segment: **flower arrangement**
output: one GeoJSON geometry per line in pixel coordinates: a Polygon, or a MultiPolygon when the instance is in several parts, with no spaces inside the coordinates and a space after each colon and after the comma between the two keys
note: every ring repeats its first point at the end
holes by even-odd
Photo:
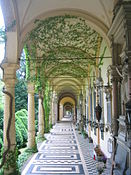
{"type": "Polygon", "coordinates": [[[83,130],[82,134],[85,139],[86,137],[87,139],[88,135],[85,130],[84,132],[83,130]]]}
{"type": "Polygon", "coordinates": [[[107,159],[99,147],[100,146],[96,146],[94,149],[95,152],[97,157],[97,160],[103,162],[105,165],[106,163],[106,161],[107,159]]]}

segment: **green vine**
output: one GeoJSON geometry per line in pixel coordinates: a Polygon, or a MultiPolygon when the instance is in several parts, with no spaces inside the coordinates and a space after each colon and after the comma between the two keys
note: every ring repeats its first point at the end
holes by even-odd
{"type": "Polygon", "coordinates": [[[17,166],[16,162],[18,157],[18,150],[17,146],[14,150],[10,150],[7,155],[6,158],[6,162],[5,162],[3,167],[5,170],[9,170],[10,168],[14,168],[14,170],[17,170],[17,166]]]}
{"type": "Polygon", "coordinates": [[[28,46],[26,44],[24,47],[25,56],[26,62],[26,80],[29,80],[30,76],[30,66],[29,55],[28,46]]]}
{"type": "MultiPolygon", "coordinates": [[[[90,28],[86,20],[82,18],[74,16],[67,15],[63,16],[57,16],[48,18],[44,20],[35,20],[35,27],[30,33],[27,37],[27,44],[29,40],[30,46],[30,52],[31,56],[28,61],[31,64],[35,65],[36,73],[36,78],[37,90],[41,87],[44,81],[50,77],[62,75],[67,75],[74,77],[79,77],[84,78],[88,76],[87,69],[88,65],[96,66],[96,62],[94,58],[96,51],[98,47],[98,39],[100,36],[96,31],[90,28]],[[68,66],[71,65],[73,66],[68,66]]],[[[102,37],[101,40],[102,43],[102,37]]]]}
{"type": "Polygon", "coordinates": [[[50,130],[49,125],[49,121],[50,107],[50,97],[49,84],[47,83],[45,87],[44,102],[43,100],[44,107],[45,111],[44,109],[45,115],[45,131],[46,133],[49,132],[49,128],[50,130]]]}
{"type": "Polygon", "coordinates": [[[98,62],[98,67],[101,67],[103,64],[103,60],[107,47],[105,45],[103,52],[100,57],[99,64],[98,62]]]}

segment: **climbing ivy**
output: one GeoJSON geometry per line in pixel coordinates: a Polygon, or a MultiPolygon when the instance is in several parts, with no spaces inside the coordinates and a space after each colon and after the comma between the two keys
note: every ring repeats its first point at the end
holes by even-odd
{"type": "Polygon", "coordinates": [[[44,99],[43,104],[44,102],[44,106],[45,118],[45,132],[49,132],[49,120],[50,106],[50,91],[48,81],[45,87],[44,99]]]}
{"type": "Polygon", "coordinates": [[[97,54],[100,49],[100,46],[103,40],[99,33],[98,33],[89,26],[87,20],[76,16],[66,15],[60,16],[50,17],[46,19],[42,20],[37,19],[34,23],[35,25],[34,29],[27,35],[26,42],[25,50],[26,56],[26,80],[35,82],[35,89],[36,93],[41,92],[45,88],[44,102],[45,116],[45,131],[49,131],[49,107],[50,103],[49,86],[48,82],[49,78],[57,77],[62,76],[69,76],[75,78],[82,78],[80,79],[86,78],[93,69],[93,67],[100,67],[103,63],[103,58],[105,51],[105,49],[102,54],[98,65],[96,65],[96,58],[97,54]]]}
{"type": "Polygon", "coordinates": [[[102,38],[96,31],[89,27],[87,21],[83,18],[78,17],[69,15],[63,16],[57,16],[48,18],[44,20],[35,20],[35,28],[31,31],[27,37],[27,41],[30,52],[30,56],[27,64],[34,65],[36,66],[34,70],[36,70],[36,83],[39,89],[44,80],[47,79],[51,76],[67,75],[74,77],[79,77],[83,78],[88,76],[88,70],[87,72],[88,65],[96,66],[95,54],[98,47],[98,41],[99,39],[101,44],[102,38]],[[72,64],[72,67],[68,66],[72,64]]]}
{"type": "Polygon", "coordinates": [[[18,154],[18,150],[17,146],[14,150],[11,150],[8,152],[8,156],[6,156],[6,161],[4,165],[4,169],[8,170],[11,166],[12,169],[13,167],[15,171],[19,170],[17,168],[16,160],[17,162],[18,154]]]}
{"type": "Polygon", "coordinates": [[[24,47],[25,56],[26,64],[26,80],[28,80],[30,76],[30,68],[29,55],[28,46],[26,44],[24,47]]]}
{"type": "Polygon", "coordinates": [[[100,57],[99,62],[97,66],[97,67],[101,67],[103,64],[103,60],[107,47],[105,46],[103,50],[103,52],[100,57]]]}

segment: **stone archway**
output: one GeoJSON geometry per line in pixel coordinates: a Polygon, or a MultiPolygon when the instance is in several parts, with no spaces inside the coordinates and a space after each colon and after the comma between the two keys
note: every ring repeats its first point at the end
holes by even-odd
{"type": "Polygon", "coordinates": [[[74,99],[72,97],[68,96],[63,96],[65,97],[60,98],[58,102],[58,112],[59,110],[58,115],[58,122],[60,119],[61,121],[64,116],[64,112],[65,106],[66,104],[70,104],[70,109],[73,109],[73,119],[76,119],[76,103],[74,99]]]}

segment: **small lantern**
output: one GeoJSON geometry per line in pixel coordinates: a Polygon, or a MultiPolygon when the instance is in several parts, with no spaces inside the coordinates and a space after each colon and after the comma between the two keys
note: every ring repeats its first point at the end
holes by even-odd
{"type": "Polygon", "coordinates": [[[102,109],[99,104],[95,107],[96,117],[98,121],[99,122],[101,118],[102,109]]]}

